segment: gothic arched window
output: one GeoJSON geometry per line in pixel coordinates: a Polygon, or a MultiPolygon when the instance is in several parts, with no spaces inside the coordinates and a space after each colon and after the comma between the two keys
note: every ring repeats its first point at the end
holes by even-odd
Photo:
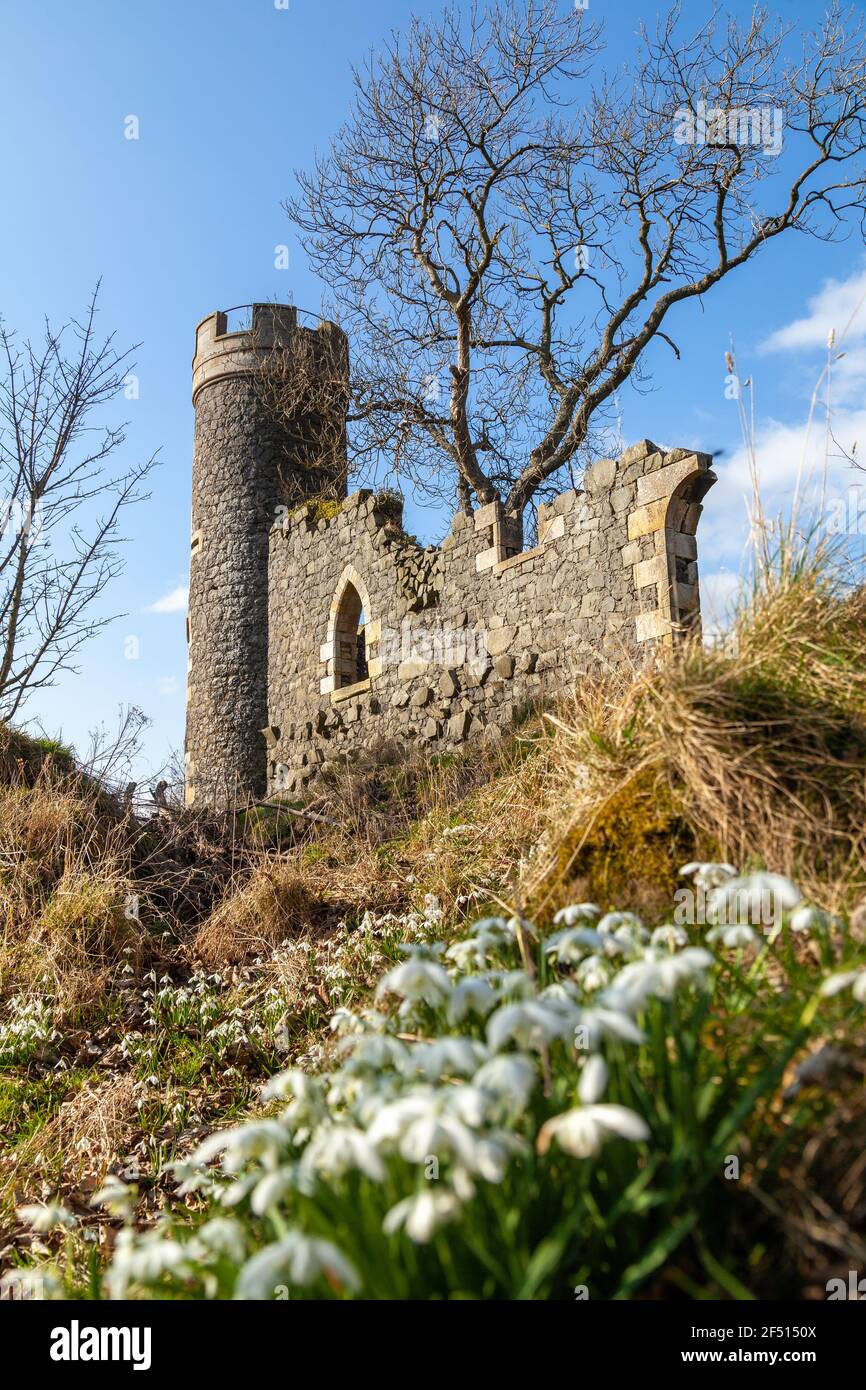
{"type": "Polygon", "coordinates": [[[361,596],[353,583],[347,582],[341,594],[334,625],[333,653],[334,669],[334,688],[338,689],[355,684],[366,679],[368,674],[365,634],[366,617],[361,596]]]}

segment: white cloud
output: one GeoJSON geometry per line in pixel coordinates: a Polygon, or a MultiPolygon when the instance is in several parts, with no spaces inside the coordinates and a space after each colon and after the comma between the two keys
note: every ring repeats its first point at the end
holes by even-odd
{"type": "MultiPolygon", "coordinates": [[[[770,420],[757,430],[755,445],[758,484],[764,516],[770,520],[781,514],[789,517],[799,479],[800,519],[814,518],[818,508],[846,494],[851,485],[864,479],[840,455],[851,452],[856,441],[861,441],[856,455],[866,455],[866,408],[850,409],[840,408],[832,412],[833,439],[826,438],[823,411],[817,411],[811,423],[805,420],[795,424],[770,420]]],[[[718,460],[712,468],[719,480],[707,497],[698,535],[702,571],[716,570],[726,566],[739,569],[749,547],[750,527],[753,510],[753,485],[748,452],[741,446],[731,457],[718,460]]]]}
{"type": "Polygon", "coordinates": [[[736,597],[741,587],[741,577],[736,573],[723,568],[712,573],[699,575],[702,628],[704,636],[711,640],[727,629],[734,609],[736,597]]]}
{"type": "Polygon", "coordinates": [[[182,612],[186,610],[188,603],[188,586],[180,585],[153,603],[144,608],[143,612],[160,614],[182,612]]]}
{"type": "Polygon", "coordinates": [[[842,281],[830,279],[826,281],[818,293],[807,300],[808,313],[772,333],[761,345],[761,351],[772,352],[818,348],[825,349],[830,331],[835,330],[837,346],[848,345],[866,337],[866,271],[862,271],[842,281]]]}

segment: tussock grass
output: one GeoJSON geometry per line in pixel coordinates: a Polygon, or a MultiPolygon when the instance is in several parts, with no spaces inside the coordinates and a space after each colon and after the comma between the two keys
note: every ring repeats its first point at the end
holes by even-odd
{"type": "Polygon", "coordinates": [[[836,557],[817,547],[801,565],[758,578],[743,599],[726,642],[713,647],[687,641],[656,669],[619,671],[584,684],[554,720],[561,736],[549,796],[549,829],[527,892],[541,905],[553,903],[566,885],[582,877],[602,893],[647,875],[663,899],[683,858],[720,858],[745,867],[769,866],[794,877],[814,899],[833,911],[852,906],[866,892],[866,588],[852,588],[836,557]]]}
{"type": "Polygon", "coordinates": [[[316,898],[307,879],[291,861],[278,858],[261,862],[242,886],[229,892],[224,900],[199,928],[192,944],[193,951],[210,967],[237,965],[258,955],[267,954],[276,946],[290,937],[303,934],[315,921],[316,898]]]}
{"type": "Polygon", "coordinates": [[[65,1186],[68,1191],[86,1177],[88,1187],[104,1178],[110,1167],[124,1151],[137,1119],[134,1079],[129,1073],[103,1081],[93,1078],[76,1087],[57,1109],[56,1113],[15,1149],[4,1176],[8,1186],[23,1193],[32,1192],[32,1179],[35,1171],[58,1188],[65,1186]]]}

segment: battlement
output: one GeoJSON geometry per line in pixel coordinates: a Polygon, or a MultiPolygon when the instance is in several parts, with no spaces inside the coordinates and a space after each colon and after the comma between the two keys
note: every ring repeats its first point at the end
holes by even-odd
{"type": "Polygon", "coordinates": [[[329,345],[348,361],[348,350],[345,336],[339,326],[327,320],[318,321],[314,327],[300,321],[299,316],[310,320],[314,317],[292,305],[280,305],[272,303],[255,303],[248,305],[234,306],[234,310],[218,310],[204,317],[196,327],[195,350],[192,361],[193,390],[192,397],[194,406],[200,389],[216,381],[260,372],[262,355],[277,349],[290,351],[299,334],[312,336],[324,345],[329,345]],[[248,309],[250,313],[250,326],[229,332],[229,313],[248,309]]]}

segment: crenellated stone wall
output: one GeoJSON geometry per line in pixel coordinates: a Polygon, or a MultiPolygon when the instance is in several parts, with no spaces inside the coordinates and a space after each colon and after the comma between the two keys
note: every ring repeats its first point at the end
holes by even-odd
{"type": "Polygon", "coordinates": [[[267,790],[298,795],[327,767],[394,742],[408,749],[455,747],[470,738],[499,738],[519,710],[568,690],[583,673],[649,654],[700,622],[696,532],[703,497],[715,480],[708,456],[679,449],[665,453],[645,439],[615,460],[601,460],[587,471],[582,491],[568,491],[540,510],[538,545],[522,552],[498,501],[456,518],[442,546],[423,549],[402,531],[400,502],[360,491],[341,503],[306,503],[271,528],[268,551],[267,694],[267,790]],[[364,617],[361,640],[355,630],[360,609],[364,617]]]}

